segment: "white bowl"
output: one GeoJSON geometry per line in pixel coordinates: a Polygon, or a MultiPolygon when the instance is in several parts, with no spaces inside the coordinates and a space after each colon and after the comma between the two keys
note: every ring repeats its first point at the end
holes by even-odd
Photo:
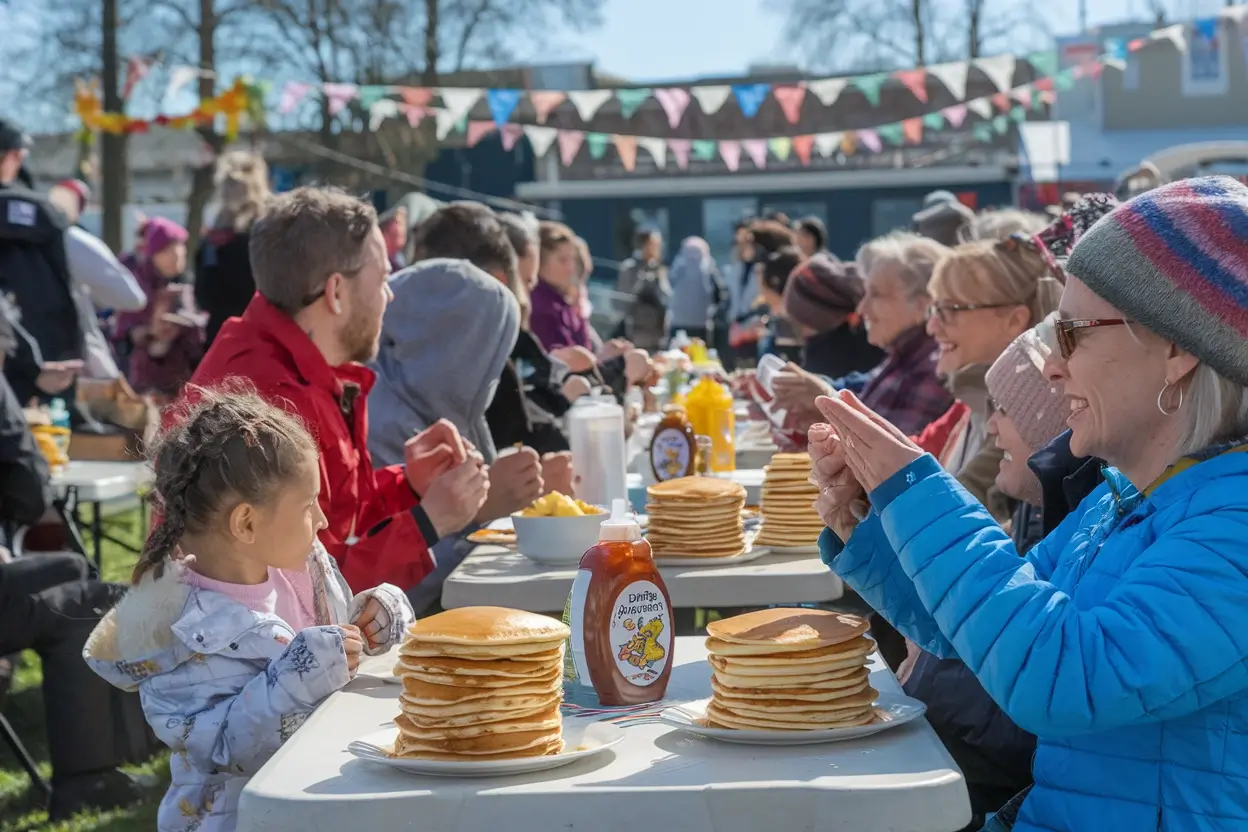
{"type": "Polygon", "coordinates": [[[561,517],[527,517],[513,513],[512,518],[517,538],[517,549],[520,554],[538,563],[549,564],[577,564],[585,552],[599,541],[600,526],[610,515],[604,511],[596,515],[561,517]]]}

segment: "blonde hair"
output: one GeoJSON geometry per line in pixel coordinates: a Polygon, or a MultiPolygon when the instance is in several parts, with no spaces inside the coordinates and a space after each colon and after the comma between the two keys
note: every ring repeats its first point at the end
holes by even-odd
{"type": "Polygon", "coordinates": [[[214,176],[214,182],[219,209],[214,224],[216,228],[228,228],[241,233],[249,230],[271,196],[267,164],[259,154],[248,151],[235,150],[225,153],[218,159],[214,176]]]}
{"type": "Polygon", "coordinates": [[[896,231],[874,239],[861,246],[855,258],[864,275],[869,275],[872,270],[881,265],[891,265],[897,267],[900,278],[908,295],[915,296],[927,294],[933,271],[939,261],[950,252],[949,248],[936,241],[910,232],[896,231]]]}
{"type": "Polygon", "coordinates": [[[976,238],[983,240],[1004,240],[1017,233],[1030,235],[1038,233],[1047,227],[1051,221],[1048,217],[1042,215],[1013,208],[983,210],[977,217],[975,225],[976,238]]]}
{"type": "Polygon", "coordinates": [[[929,295],[957,303],[979,305],[1019,305],[1029,309],[1028,327],[1034,326],[1057,309],[1063,286],[1054,276],[1037,243],[1011,238],[1001,242],[984,240],[960,245],[952,250],[937,264],[928,287],[929,295]]]}

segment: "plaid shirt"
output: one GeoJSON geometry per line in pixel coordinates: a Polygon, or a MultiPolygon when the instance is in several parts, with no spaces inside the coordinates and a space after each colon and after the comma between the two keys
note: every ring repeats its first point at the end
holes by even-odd
{"type": "Polygon", "coordinates": [[[923,326],[917,326],[897,337],[889,349],[887,357],[863,388],[860,397],[864,404],[888,420],[906,435],[918,436],[927,425],[943,415],[954,402],[952,395],[937,375],[935,369],[938,347],[934,339],[927,335],[923,326]]]}

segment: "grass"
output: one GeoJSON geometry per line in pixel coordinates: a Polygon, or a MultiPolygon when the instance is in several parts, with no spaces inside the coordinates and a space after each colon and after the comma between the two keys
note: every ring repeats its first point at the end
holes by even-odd
{"type": "MultiPolygon", "coordinates": [[[[31,781],[6,745],[0,745],[0,832],[32,832],[37,829],[52,832],[126,832],[155,829],[156,811],[163,788],[148,801],[129,809],[102,813],[84,813],[64,823],[50,824],[43,808],[42,792],[31,788],[31,781]]],[[[50,776],[45,737],[43,703],[40,689],[42,677],[39,657],[32,651],[22,653],[20,665],[16,668],[12,688],[3,702],[3,711],[39,765],[41,775],[46,778],[50,776]]],[[[107,541],[103,547],[103,579],[127,583],[136,556],[122,547],[107,541]]],[[[147,763],[127,770],[155,774],[168,784],[168,755],[163,753],[147,763]]],[[[118,536],[127,539],[137,539],[137,530],[127,533],[126,529],[137,529],[137,521],[121,516],[118,536]]]]}

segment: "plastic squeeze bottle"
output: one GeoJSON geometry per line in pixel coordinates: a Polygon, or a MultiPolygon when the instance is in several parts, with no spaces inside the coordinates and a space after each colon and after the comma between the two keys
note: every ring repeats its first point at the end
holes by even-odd
{"type": "Polygon", "coordinates": [[[686,408],[695,434],[711,437],[712,447],[709,462],[710,470],[717,473],[734,471],[736,462],[735,451],[735,416],[733,399],[729,389],[709,375],[703,375],[687,397],[686,408]]]}
{"type": "Polygon", "coordinates": [[[656,702],[664,697],[672,667],[673,627],[670,597],[634,514],[628,513],[626,501],[613,500],[611,517],[602,523],[599,543],[584,553],[562,617],[572,630],[565,654],[565,696],[572,702],[619,706],[656,702]]]}

